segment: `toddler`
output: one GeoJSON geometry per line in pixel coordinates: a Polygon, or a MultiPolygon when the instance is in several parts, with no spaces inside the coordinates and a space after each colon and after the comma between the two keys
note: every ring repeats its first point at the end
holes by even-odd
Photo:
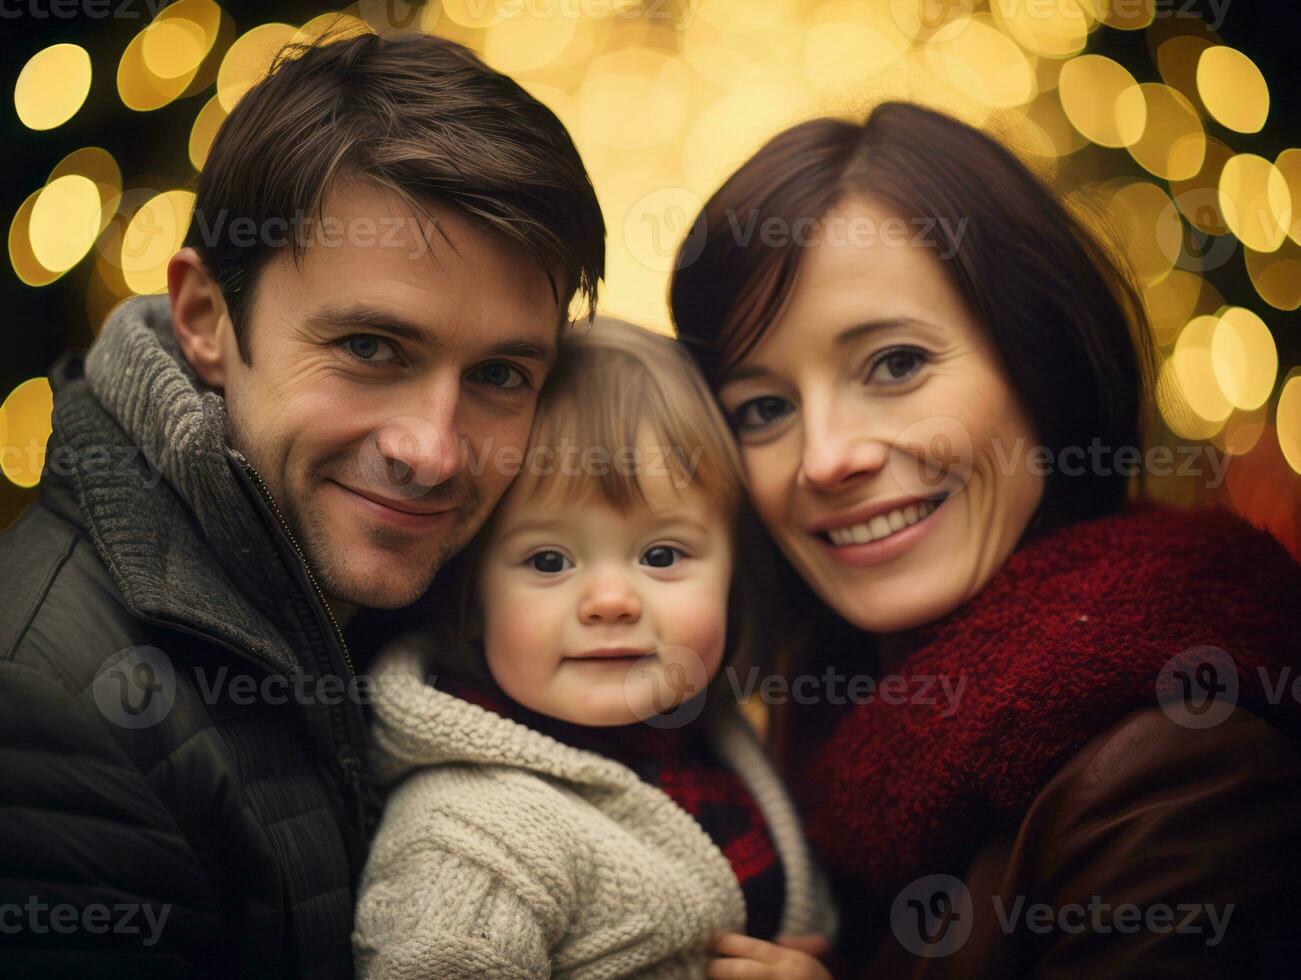
{"type": "Polygon", "coordinates": [[[744,586],[733,586],[737,521],[745,488],[731,435],[705,384],[675,341],[627,324],[600,320],[589,330],[570,333],[539,403],[528,453],[516,479],[476,541],[438,579],[457,596],[438,630],[409,635],[381,653],[374,670],[374,766],[392,788],[360,889],[354,940],[359,975],[418,977],[830,977],[812,954],[836,927],[829,893],[807,850],[793,807],[719,673],[745,643],[744,586]]]}

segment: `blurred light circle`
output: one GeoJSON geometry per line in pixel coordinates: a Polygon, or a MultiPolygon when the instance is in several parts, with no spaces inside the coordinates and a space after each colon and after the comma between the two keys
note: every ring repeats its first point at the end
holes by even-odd
{"type": "Polygon", "coordinates": [[[978,5],[977,0],[889,0],[889,11],[894,22],[903,35],[912,40],[922,42],[951,39],[966,26],[966,17],[972,13],[978,5]]]}
{"type": "Polygon", "coordinates": [[[1197,63],[1196,73],[1197,89],[1203,103],[1214,118],[1229,129],[1244,133],[1253,133],[1261,131],[1268,115],[1270,98],[1267,84],[1261,72],[1250,58],[1233,48],[1217,44],[1203,51],[1197,63]]]}
{"type": "Polygon", "coordinates": [[[1264,404],[1272,391],[1278,368],[1277,350],[1268,326],[1253,312],[1243,307],[1231,306],[1222,312],[1212,332],[1211,351],[1213,369],[1219,388],[1237,409],[1252,410],[1264,404]]]}
{"type": "Polygon", "coordinates": [[[1171,200],[1161,188],[1149,181],[1135,181],[1124,186],[1110,197],[1109,209],[1122,234],[1124,247],[1142,284],[1152,283],[1162,278],[1173,268],[1182,248],[1182,222],[1171,200]]]}
{"type": "Polygon", "coordinates": [[[990,0],[990,9],[1000,28],[1025,49],[1046,57],[1065,58],[1082,51],[1093,23],[1088,0],[1051,0],[1045,3],[1034,0],[990,0]]]}
{"type": "Polygon", "coordinates": [[[80,109],[89,94],[92,78],[91,60],[85,49],[75,44],[61,43],[46,47],[31,57],[19,72],[14,91],[15,109],[21,122],[32,130],[49,130],[65,123],[80,109]]]}
{"type": "Polygon", "coordinates": [[[1252,283],[1260,297],[1276,309],[1290,311],[1301,308],[1301,246],[1287,238],[1276,252],[1263,253],[1244,246],[1244,260],[1252,283]]]}
{"type": "Polygon", "coordinates": [[[1279,248],[1292,223],[1292,203],[1287,181],[1279,169],[1263,157],[1245,153],[1235,155],[1226,162],[1222,170],[1219,185],[1219,206],[1229,227],[1245,245],[1259,252],[1272,252],[1279,248]]]}
{"type": "Polygon", "coordinates": [[[1193,316],[1205,282],[1197,274],[1177,268],[1172,270],[1164,278],[1143,287],[1143,299],[1154,336],[1159,345],[1165,346],[1173,342],[1182,326],[1193,316]]]}
{"type": "Polygon", "coordinates": [[[44,465],[46,444],[52,431],[52,392],[47,378],[37,377],[22,382],[7,395],[0,407],[5,420],[4,451],[0,456],[0,469],[11,482],[20,487],[31,488],[38,484],[44,465]]]}
{"type": "Polygon", "coordinates": [[[1213,362],[1211,347],[1214,333],[1220,322],[1216,316],[1198,316],[1189,321],[1180,332],[1170,359],[1178,385],[1189,407],[1202,419],[1216,425],[1216,431],[1231,413],[1233,405],[1220,387],[1213,362]]]}
{"type": "Polygon", "coordinates": [[[924,49],[924,57],[937,76],[992,107],[1007,108],[1023,105],[1032,99],[1036,93],[1035,73],[1022,49],[978,15],[954,22],[953,36],[942,35],[935,38],[924,49]]]}
{"type": "Polygon", "coordinates": [[[686,122],[691,85],[687,67],[679,60],[659,51],[642,48],[628,48],[599,57],[591,63],[578,94],[579,131],[585,139],[628,149],[643,149],[677,141],[686,122]],[[655,125],[646,125],[653,118],[655,125]]]}
{"type": "Polygon", "coordinates": [[[1204,36],[1184,34],[1170,38],[1159,45],[1155,53],[1155,58],[1162,80],[1188,98],[1194,105],[1201,106],[1197,83],[1197,65],[1202,53],[1215,44],[1204,36]]]}
{"type": "Polygon", "coordinates": [[[1164,84],[1147,83],[1139,86],[1146,105],[1146,119],[1141,138],[1126,146],[1132,157],[1150,173],[1167,180],[1186,180],[1195,176],[1202,167],[1206,151],[1206,137],[1198,114],[1188,99],[1174,89],[1164,84]]]}
{"type": "Polygon", "coordinates": [[[69,175],[81,175],[93,181],[97,187],[101,203],[99,231],[105,228],[113,215],[109,205],[121,193],[122,183],[121,170],[113,156],[106,150],[100,147],[85,147],[68,154],[52,170],[47,180],[47,184],[61,177],[69,175]]]}
{"type": "Polygon", "coordinates": [[[1192,226],[1208,235],[1226,235],[1231,231],[1219,208],[1218,197],[1219,183],[1224,164],[1233,156],[1233,150],[1221,141],[1213,137],[1207,137],[1205,155],[1201,166],[1197,173],[1187,179],[1170,181],[1170,189],[1177,206],[1192,226]]]}
{"type": "Polygon", "coordinates": [[[16,211],[10,225],[8,240],[10,262],[18,278],[27,285],[36,287],[45,286],[57,280],[62,274],[48,269],[39,262],[32,249],[30,233],[30,225],[32,210],[44,188],[29,195],[16,211]]]}
{"type": "Polygon", "coordinates": [[[146,201],[131,218],[122,237],[121,268],[125,283],[136,294],[158,293],[167,289],[166,270],[169,260],[182,246],[192,213],[195,196],[191,191],[173,190],[158,194],[146,201]]]}
{"type": "Polygon", "coordinates": [[[229,113],[248,90],[267,75],[276,57],[284,47],[292,41],[297,30],[289,24],[272,22],[255,27],[239,37],[231,46],[223,58],[217,77],[217,96],[224,110],[229,113]]]}
{"type": "Polygon", "coordinates": [[[885,33],[870,24],[846,20],[815,23],[804,30],[802,39],[804,68],[811,81],[819,87],[830,88],[859,85],[866,79],[895,63],[904,49],[898,37],[885,33]]]}
{"type": "Polygon", "coordinates": [[[86,255],[101,230],[101,211],[102,203],[97,185],[84,175],[71,174],[57,178],[44,187],[32,208],[29,232],[33,254],[43,267],[55,273],[62,273],[73,267],[86,255]]]}
{"type": "Polygon", "coordinates": [[[1063,65],[1059,80],[1058,92],[1065,115],[1080,134],[1098,145],[1115,148],[1131,145],[1142,137],[1146,121],[1146,104],[1138,83],[1123,66],[1105,56],[1089,54],[1074,58],[1063,65]]]}
{"type": "Polygon", "coordinates": [[[1175,356],[1164,360],[1160,368],[1155,388],[1155,398],[1162,418],[1168,428],[1176,435],[1184,439],[1201,440],[1210,438],[1223,427],[1224,420],[1212,421],[1200,415],[1193,407],[1185,391],[1177,369],[1175,356]]]}
{"type": "Polygon", "coordinates": [[[1090,0],[1089,8],[1095,18],[1107,26],[1117,29],[1131,31],[1140,30],[1150,25],[1155,17],[1157,4],[1161,0],[1090,0]]]}
{"type": "Polygon", "coordinates": [[[1275,166],[1283,176],[1289,190],[1289,196],[1292,206],[1292,221],[1288,235],[1296,244],[1301,244],[1301,149],[1291,147],[1281,152],[1275,161],[1275,166]]]}
{"type": "Polygon", "coordinates": [[[216,134],[227,115],[217,95],[213,95],[198,113],[192,126],[188,142],[188,156],[196,170],[201,170],[206,162],[211,146],[216,134]]]}
{"type": "Polygon", "coordinates": [[[1285,458],[1294,471],[1301,475],[1301,373],[1297,369],[1293,369],[1283,386],[1277,404],[1275,426],[1279,445],[1285,458]]]}
{"type": "Polygon", "coordinates": [[[1263,408],[1255,411],[1247,412],[1235,411],[1226,422],[1225,426],[1214,438],[1215,443],[1223,450],[1231,455],[1240,456],[1247,454],[1257,445],[1266,427],[1266,413],[1263,408]]]}
{"type": "Polygon", "coordinates": [[[200,26],[187,19],[173,17],[154,21],[146,28],[141,42],[141,55],[147,68],[159,78],[174,79],[195,71],[202,61],[213,38],[208,37],[200,26]]]}
{"type": "Polygon", "coordinates": [[[575,36],[578,20],[572,16],[565,16],[559,8],[545,16],[530,14],[527,5],[519,15],[496,24],[486,33],[483,50],[484,60],[499,71],[506,73],[527,72],[543,68],[558,60],[575,36]]]}

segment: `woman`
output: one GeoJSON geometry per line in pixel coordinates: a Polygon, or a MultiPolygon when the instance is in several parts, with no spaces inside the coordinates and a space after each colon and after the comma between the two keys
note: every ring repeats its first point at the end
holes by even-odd
{"type": "Polygon", "coordinates": [[[1290,689],[1301,627],[1301,571],[1277,542],[1223,510],[1183,511],[1143,503],[1133,487],[1154,359],[1140,296],[1109,253],[1010,152],[973,128],[915,105],[881,105],[862,125],[821,119],[790,128],[759,151],[707,203],[680,257],[670,296],[678,332],[706,373],[738,437],[754,507],[808,606],[783,618],[808,638],[790,665],[792,699],[777,712],[777,746],[819,856],[840,875],[846,957],[868,975],[1061,976],[1242,975],[1296,962],[1291,905],[1301,826],[1298,704],[1290,689]]]}

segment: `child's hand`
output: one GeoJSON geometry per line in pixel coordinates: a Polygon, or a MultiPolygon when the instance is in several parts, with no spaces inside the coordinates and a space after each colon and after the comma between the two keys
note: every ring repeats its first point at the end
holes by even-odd
{"type": "Polygon", "coordinates": [[[721,956],[708,962],[706,976],[715,980],[832,980],[832,976],[813,955],[825,952],[828,946],[825,938],[808,936],[783,938],[774,943],[753,938],[737,933],[723,933],[715,938],[712,949],[721,956]]]}

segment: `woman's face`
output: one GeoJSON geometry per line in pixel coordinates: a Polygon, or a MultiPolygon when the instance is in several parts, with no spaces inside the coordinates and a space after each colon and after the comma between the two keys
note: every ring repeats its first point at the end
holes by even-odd
{"type": "Polygon", "coordinates": [[[1043,479],[1026,465],[1036,438],[990,339],[952,286],[934,247],[913,244],[894,213],[866,198],[845,199],[803,258],[787,309],[720,387],[720,400],[736,431],[756,510],[778,545],[819,595],[845,619],[865,630],[886,634],[928,622],[954,609],[979,591],[1010,554],[1041,500],[1043,479]]]}

